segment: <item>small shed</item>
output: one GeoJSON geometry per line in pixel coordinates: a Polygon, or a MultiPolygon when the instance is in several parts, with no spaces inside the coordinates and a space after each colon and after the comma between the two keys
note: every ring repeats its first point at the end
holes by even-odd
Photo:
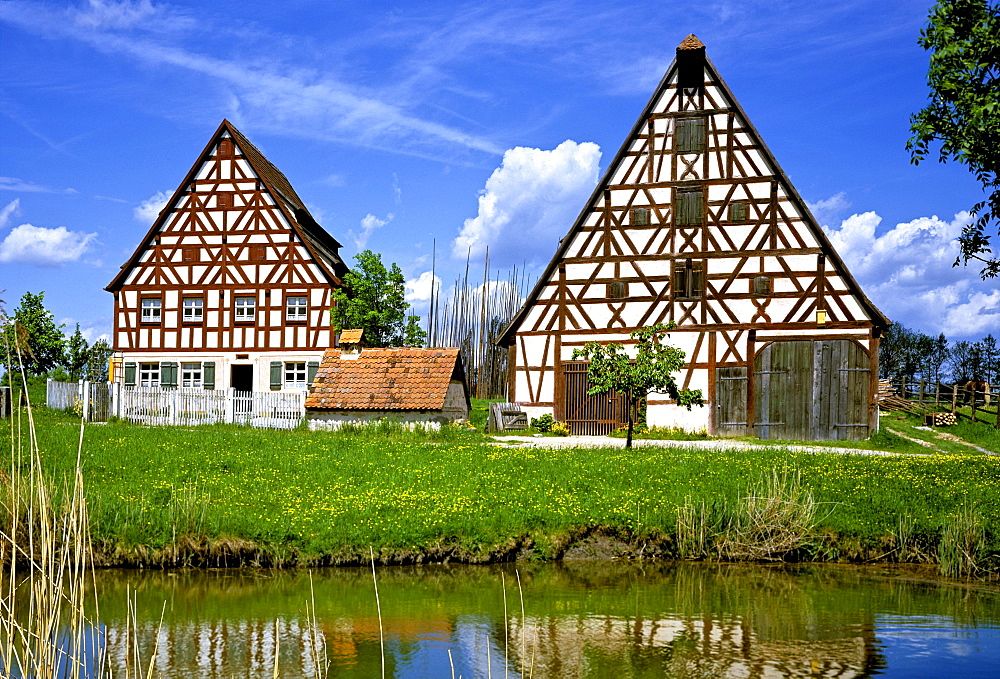
{"type": "Polygon", "coordinates": [[[399,421],[436,427],[446,423],[468,420],[471,408],[469,390],[458,348],[361,348],[357,344],[348,349],[327,349],[306,398],[306,419],[310,429],[337,429],[345,423],[358,423],[386,418],[399,421]]]}

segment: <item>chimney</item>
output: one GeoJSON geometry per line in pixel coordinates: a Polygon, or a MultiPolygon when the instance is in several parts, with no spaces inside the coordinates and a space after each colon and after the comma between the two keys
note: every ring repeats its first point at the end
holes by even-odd
{"type": "Polygon", "coordinates": [[[339,340],[339,344],[341,351],[340,358],[343,360],[357,360],[360,356],[362,351],[361,340],[363,329],[342,330],[339,340]]]}
{"type": "Polygon", "coordinates": [[[676,57],[678,65],[678,82],[680,88],[699,91],[704,87],[705,46],[694,34],[690,34],[676,49],[676,57]]]}

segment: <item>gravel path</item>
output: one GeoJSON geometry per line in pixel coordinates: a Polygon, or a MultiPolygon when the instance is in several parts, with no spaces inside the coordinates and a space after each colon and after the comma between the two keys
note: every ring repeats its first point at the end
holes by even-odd
{"type": "MultiPolygon", "coordinates": [[[[503,436],[493,438],[497,445],[504,445],[512,447],[555,448],[624,448],[626,442],[624,438],[601,436],[538,437],[526,436],[503,436]]],[[[672,447],[676,448],[772,450],[779,446],[754,444],[743,442],[724,440],[698,440],[694,441],[633,439],[633,448],[649,447],[654,448],[672,447]]],[[[779,447],[796,452],[813,453],[830,453],[872,456],[894,456],[899,454],[894,452],[820,446],[788,445],[779,447]]]]}

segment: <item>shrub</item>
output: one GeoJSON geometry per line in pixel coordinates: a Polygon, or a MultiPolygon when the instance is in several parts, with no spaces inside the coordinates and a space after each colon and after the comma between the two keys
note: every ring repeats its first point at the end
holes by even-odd
{"type": "Polygon", "coordinates": [[[540,432],[545,433],[551,431],[555,422],[553,417],[550,413],[545,413],[539,417],[531,419],[531,426],[540,432]]]}
{"type": "Polygon", "coordinates": [[[568,424],[561,422],[552,422],[551,430],[550,428],[551,433],[555,434],[559,436],[567,436],[570,434],[570,430],[568,424]]]}

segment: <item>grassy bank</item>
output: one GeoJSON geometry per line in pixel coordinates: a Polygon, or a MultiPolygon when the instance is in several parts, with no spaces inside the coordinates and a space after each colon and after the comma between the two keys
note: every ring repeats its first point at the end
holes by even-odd
{"type": "MultiPolygon", "coordinates": [[[[682,449],[540,450],[489,446],[478,433],[453,430],[432,436],[393,431],[353,433],[276,432],[232,427],[148,428],[122,422],[87,426],[82,457],[92,534],[99,560],[107,564],[158,565],[364,563],[370,544],[386,563],[444,559],[484,561],[521,557],[558,558],[567,550],[603,541],[611,553],[697,558],[780,558],[830,560],[952,561],[961,573],[996,567],[1000,543],[1000,458],[975,454],[892,457],[798,454],[779,449],[751,451],[698,451],[682,449]],[[740,551],[741,544],[755,541],[766,546],[740,551]],[[767,531],[754,530],[753,521],[771,523],[767,531]]],[[[39,408],[36,415],[43,467],[54,479],[72,478],[79,434],[78,419],[39,408]]]]}

